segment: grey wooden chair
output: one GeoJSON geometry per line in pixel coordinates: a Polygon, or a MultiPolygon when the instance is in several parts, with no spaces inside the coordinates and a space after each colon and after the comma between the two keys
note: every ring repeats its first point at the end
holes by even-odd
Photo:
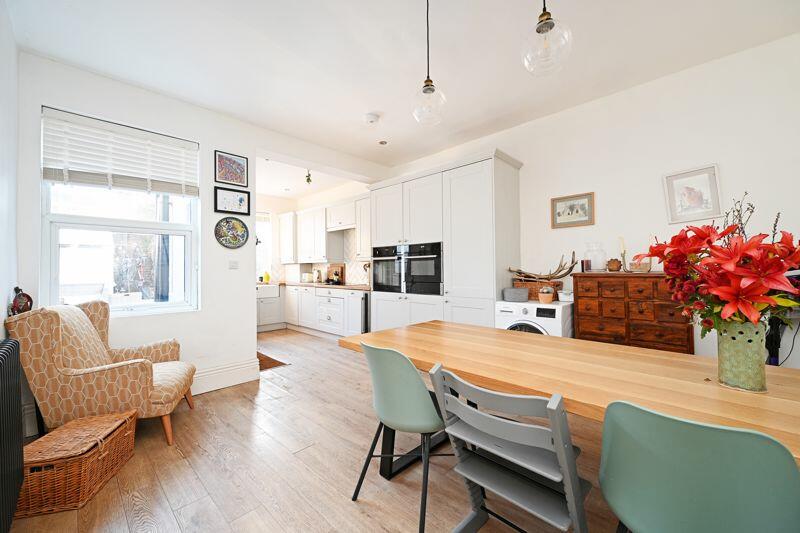
{"type": "Polygon", "coordinates": [[[574,533],[588,532],[583,502],[591,487],[590,482],[577,476],[576,457],[581,451],[572,445],[562,396],[556,394],[550,398],[499,393],[470,384],[437,364],[430,372],[446,428],[458,461],[455,471],[465,479],[472,511],[453,531],[458,532],[474,532],[479,530],[491,515],[513,528],[522,531],[518,526],[486,507],[484,491],[489,491],[521,508],[561,531],[574,527],[574,533]],[[519,422],[505,418],[500,414],[544,418],[549,420],[549,427],[519,422]],[[479,407],[493,412],[480,411],[479,407]]]}

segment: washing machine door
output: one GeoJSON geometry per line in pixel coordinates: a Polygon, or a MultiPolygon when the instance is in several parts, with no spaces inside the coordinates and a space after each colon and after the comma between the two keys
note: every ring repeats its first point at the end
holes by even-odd
{"type": "Polygon", "coordinates": [[[547,332],[540,326],[531,322],[521,321],[514,323],[507,328],[509,330],[516,331],[520,331],[528,333],[539,334],[547,335],[547,332]]]}

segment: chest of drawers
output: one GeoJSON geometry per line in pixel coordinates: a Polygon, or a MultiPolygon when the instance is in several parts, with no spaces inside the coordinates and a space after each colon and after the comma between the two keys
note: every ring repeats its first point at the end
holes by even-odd
{"type": "Polygon", "coordinates": [[[575,337],[581,339],[629,345],[687,353],[694,353],[693,327],[690,321],[681,315],[680,309],[671,299],[663,273],[573,273],[573,287],[575,298],[575,337]]]}

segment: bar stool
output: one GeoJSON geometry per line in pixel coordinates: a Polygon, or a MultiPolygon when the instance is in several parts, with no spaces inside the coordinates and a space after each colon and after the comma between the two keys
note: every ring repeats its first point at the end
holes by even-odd
{"type": "Polygon", "coordinates": [[[672,533],[714,533],[795,532],[800,530],[800,473],[792,455],[780,442],[769,436],[755,431],[700,423],[669,416],[626,402],[612,402],[605,413],[599,482],[605,499],[621,522],[617,532],[672,533]]]}

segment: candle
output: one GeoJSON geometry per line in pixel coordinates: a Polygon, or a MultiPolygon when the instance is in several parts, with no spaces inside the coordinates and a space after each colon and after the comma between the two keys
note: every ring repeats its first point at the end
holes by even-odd
{"type": "Polygon", "coordinates": [[[626,249],[625,244],[623,237],[620,236],[619,238],[620,246],[620,251],[622,254],[626,253],[626,249]]]}

